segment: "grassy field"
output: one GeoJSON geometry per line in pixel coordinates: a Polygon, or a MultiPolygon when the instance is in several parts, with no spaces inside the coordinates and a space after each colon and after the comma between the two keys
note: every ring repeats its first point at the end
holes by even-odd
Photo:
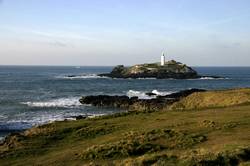
{"type": "Polygon", "coordinates": [[[170,165],[250,165],[250,105],[247,99],[240,103],[230,101],[229,104],[222,104],[222,99],[216,104],[207,104],[208,102],[213,103],[217,101],[207,100],[208,96],[218,97],[220,100],[222,93],[225,101],[226,95],[231,100],[233,96],[235,100],[248,98],[249,89],[240,90],[220,91],[198,93],[191,95],[177,103],[169,109],[148,113],[138,112],[124,113],[83,120],[57,122],[30,129],[21,134],[13,134],[4,144],[0,146],[0,165],[62,165],[170,165]],[[198,102],[194,99],[196,95],[200,96],[198,102]],[[203,95],[203,101],[201,96],[199,95],[203,95]]]}
{"type": "Polygon", "coordinates": [[[171,107],[171,109],[176,110],[200,109],[204,108],[219,107],[225,107],[237,105],[242,105],[249,104],[250,102],[250,89],[246,88],[241,88],[241,89],[221,90],[214,91],[210,91],[199,93],[194,93],[190,95],[178,102],[174,103],[171,107]]]}

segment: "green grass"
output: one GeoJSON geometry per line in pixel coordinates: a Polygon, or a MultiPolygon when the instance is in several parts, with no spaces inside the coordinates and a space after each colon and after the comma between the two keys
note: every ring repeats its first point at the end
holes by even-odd
{"type": "Polygon", "coordinates": [[[180,101],[173,104],[170,109],[178,110],[197,109],[207,108],[216,107],[226,107],[236,105],[250,104],[250,89],[248,88],[241,89],[224,90],[214,91],[200,92],[194,93],[191,95],[185,98],[180,101]]]}
{"type": "Polygon", "coordinates": [[[122,157],[139,156],[147,153],[158,152],[163,150],[180,149],[184,149],[192,146],[206,140],[206,137],[202,135],[187,134],[173,130],[161,129],[156,130],[152,130],[147,132],[131,132],[125,133],[122,139],[116,142],[108,143],[96,146],[91,147],[83,153],[83,158],[86,159],[99,159],[97,158],[106,159],[120,158],[122,157]]]}
{"type": "MultiPolygon", "coordinates": [[[[21,134],[13,135],[5,144],[0,146],[0,165],[47,165],[141,165],[233,165],[249,165],[250,159],[250,104],[244,102],[244,105],[228,105],[228,107],[218,107],[204,108],[184,110],[180,111],[178,110],[150,112],[139,112],[123,113],[91,119],[87,119],[75,121],[70,121],[56,122],[30,129],[21,134]]],[[[248,90],[240,90],[246,93],[248,90]]],[[[222,91],[228,93],[232,93],[229,91],[222,91]]]]}

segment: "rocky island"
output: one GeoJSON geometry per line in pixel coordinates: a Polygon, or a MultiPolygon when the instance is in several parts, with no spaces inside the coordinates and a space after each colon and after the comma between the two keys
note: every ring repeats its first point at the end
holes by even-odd
{"type": "Polygon", "coordinates": [[[166,79],[170,78],[177,79],[189,79],[198,78],[200,77],[195,70],[188,66],[179,62],[177,62],[173,60],[171,60],[162,65],[159,63],[140,64],[129,67],[124,67],[126,66],[120,65],[116,66],[111,72],[111,73],[100,74],[99,76],[105,76],[113,78],[149,78],[166,79]]]}
{"type": "Polygon", "coordinates": [[[113,68],[113,70],[109,73],[99,74],[98,76],[104,77],[117,78],[135,78],[133,79],[140,78],[146,78],[167,79],[196,79],[205,77],[214,78],[220,78],[222,77],[214,76],[202,76],[198,74],[195,70],[185,64],[178,62],[177,63],[174,59],[169,61],[162,63],[164,64],[156,63],[152,63],[140,64],[129,67],[125,67],[124,65],[119,65],[113,68]]]}

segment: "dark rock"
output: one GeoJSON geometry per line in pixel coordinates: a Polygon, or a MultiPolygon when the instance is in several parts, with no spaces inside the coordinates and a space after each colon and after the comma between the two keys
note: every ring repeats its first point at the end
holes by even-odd
{"type": "Polygon", "coordinates": [[[151,92],[147,92],[146,95],[149,96],[156,96],[156,94],[151,92]]]}
{"type": "Polygon", "coordinates": [[[132,97],[131,96],[130,100],[138,100],[138,97],[136,96],[132,97]]]}
{"type": "Polygon", "coordinates": [[[76,75],[68,75],[67,77],[71,78],[76,77],[76,75]]]}
{"type": "Polygon", "coordinates": [[[104,106],[113,107],[122,108],[127,107],[139,98],[131,98],[131,99],[127,96],[115,96],[103,95],[99,95],[97,96],[87,96],[83,97],[78,101],[83,104],[90,104],[94,106],[104,106]]]}
{"type": "Polygon", "coordinates": [[[188,89],[190,90],[185,90],[175,93],[168,95],[162,96],[158,96],[154,99],[138,99],[138,97],[133,97],[129,98],[128,96],[111,96],[107,95],[89,96],[82,97],[79,101],[83,104],[90,104],[94,106],[103,107],[108,107],[123,108],[131,110],[135,110],[140,111],[140,110],[144,111],[149,110],[158,110],[162,108],[167,105],[169,105],[181,99],[182,98],[187,96],[195,92],[203,92],[206,90],[198,89],[188,89]]]}
{"type": "Polygon", "coordinates": [[[85,119],[89,116],[83,115],[80,115],[76,116],[71,116],[71,117],[76,119],[77,120],[85,119]]]}

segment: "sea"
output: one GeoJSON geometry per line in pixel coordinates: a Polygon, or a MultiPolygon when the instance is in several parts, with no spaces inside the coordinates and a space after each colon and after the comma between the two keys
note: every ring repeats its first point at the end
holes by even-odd
{"type": "Polygon", "coordinates": [[[120,112],[125,110],[110,108],[99,108],[88,105],[83,105],[79,103],[80,96],[93,95],[126,95],[130,97],[135,96],[146,99],[150,98],[144,93],[151,92],[161,95],[164,95],[176,92],[181,90],[193,88],[198,88],[210,90],[215,89],[223,89],[243,87],[250,87],[250,67],[192,67],[201,75],[208,75],[200,79],[189,79],[185,80],[167,79],[113,79],[105,77],[100,77],[96,74],[110,72],[113,67],[105,67],[63,66],[0,66],[0,138],[3,139],[8,133],[20,131],[39,125],[56,121],[66,120],[64,119],[74,120],[76,116],[82,115],[92,117],[120,112]],[[215,79],[209,75],[224,77],[215,79]]]}

